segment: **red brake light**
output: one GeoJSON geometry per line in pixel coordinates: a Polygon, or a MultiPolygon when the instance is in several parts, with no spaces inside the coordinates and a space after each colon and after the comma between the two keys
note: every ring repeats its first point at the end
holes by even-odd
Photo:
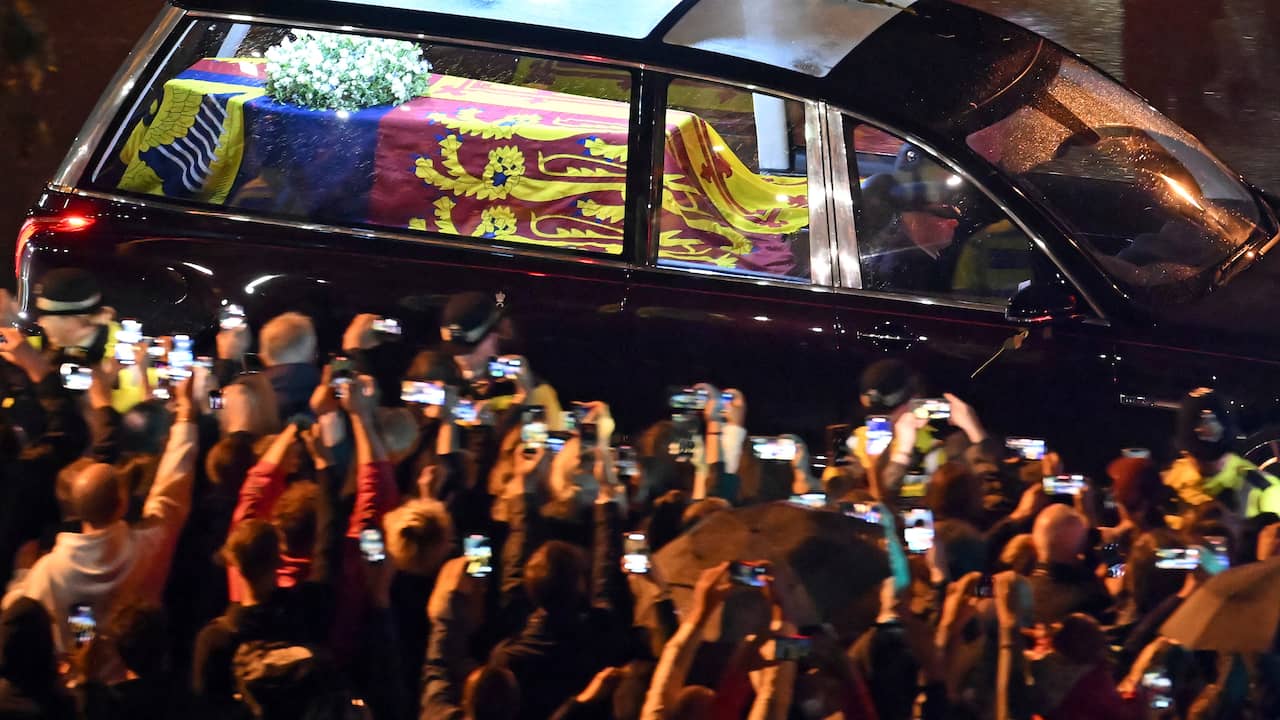
{"type": "Polygon", "coordinates": [[[74,214],[68,215],[30,218],[24,222],[19,231],[17,238],[15,254],[15,273],[19,272],[20,261],[26,244],[36,233],[45,230],[51,230],[57,232],[76,232],[86,229],[94,224],[94,218],[74,214]]]}

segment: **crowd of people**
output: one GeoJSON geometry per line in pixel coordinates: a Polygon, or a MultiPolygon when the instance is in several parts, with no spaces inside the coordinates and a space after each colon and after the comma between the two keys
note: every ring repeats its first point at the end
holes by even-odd
{"type": "Polygon", "coordinates": [[[297,312],[270,318],[256,333],[228,306],[209,359],[195,357],[187,337],[147,338],[103,303],[98,281],[81,269],[61,269],[42,277],[32,308],[40,334],[0,326],[0,370],[9,389],[0,409],[0,573],[9,581],[0,616],[0,718],[421,718],[425,720],[572,720],[1021,718],[1280,717],[1280,654],[1203,648],[1166,633],[1168,620],[1216,574],[1280,554],[1280,482],[1232,452],[1231,404],[1209,389],[1190,393],[1176,419],[1180,458],[1163,473],[1140,448],[1127,451],[1097,480],[1062,474],[1062,460],[1035,438],[997,438],[956,394],[924,397],[925,379],[894,358],[866,367],[851,408],[864,421],[815,454],[797,436],[751,437],[745,393],[701,383],[672,394],[672,412],[619,448],[608,404],[596,398],[566,404],[515,345],[517,313],[481,293],[453,295],[441,312],[441,342],[420,351],[395,320],[364,313],[350,321],[337,357],[319,359],[314,322],[297,312]],[[813,616],[809,592],[783,557],[742,556],[689,569],[662,551],[699,527],[764,502],[833,515],[869,546],[873,617],[860,625],[813,616]]]}

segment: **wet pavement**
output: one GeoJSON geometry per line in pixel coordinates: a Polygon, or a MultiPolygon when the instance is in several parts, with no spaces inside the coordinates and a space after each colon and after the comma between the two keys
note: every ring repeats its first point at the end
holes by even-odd
{"type": "Polygon", "coordinates": [[[996,14],[1030,28],[1066,46],[1133,87],[1159,109],[1198,136],[1228,164],[1256,184],[1280,193],[1280,71],[1280,0],[958,0],[965,4],[996,14]]]}

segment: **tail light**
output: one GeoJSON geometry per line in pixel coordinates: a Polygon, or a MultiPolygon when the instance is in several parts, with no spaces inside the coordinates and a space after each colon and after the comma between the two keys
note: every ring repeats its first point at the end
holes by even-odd
{"type": "Polygon", "coordinates": [[[19,273],[21,260],[24,249],[29,240],[38,233],[43,231],[66,232],[79,232],[92,226],[95,222],[94,218],[75,214],[28,218],[20,228],[17,238],[15,254],[15,273],[19,273]]]}

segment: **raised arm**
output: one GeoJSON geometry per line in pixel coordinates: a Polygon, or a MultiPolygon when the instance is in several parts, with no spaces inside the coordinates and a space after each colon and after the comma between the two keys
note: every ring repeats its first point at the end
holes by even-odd
{"type": "Polygon", "coordinates": [[[197,453],[197,425],[198,413],[193,402],[194,383],[189,378],[178,386],[176,394],[176,417],[170,432],[169,440],[156,472],[156,476],[143,508],[142,526],[163,526],[168,540],[175,541],[190,511],[197,453]]]}
{"type": "Polygon", "coordinates": [[[721,604],[731,588],[728,571],[729,563],[723,563],[704,570],[695,585],[693,605],[689,616],[666,644],[656,667],[640,716],[641,720],[665,720],[675,706],[677,698],[684,685],[698,648],[702,641],[702,633],[712,613],[721,604]]]}

